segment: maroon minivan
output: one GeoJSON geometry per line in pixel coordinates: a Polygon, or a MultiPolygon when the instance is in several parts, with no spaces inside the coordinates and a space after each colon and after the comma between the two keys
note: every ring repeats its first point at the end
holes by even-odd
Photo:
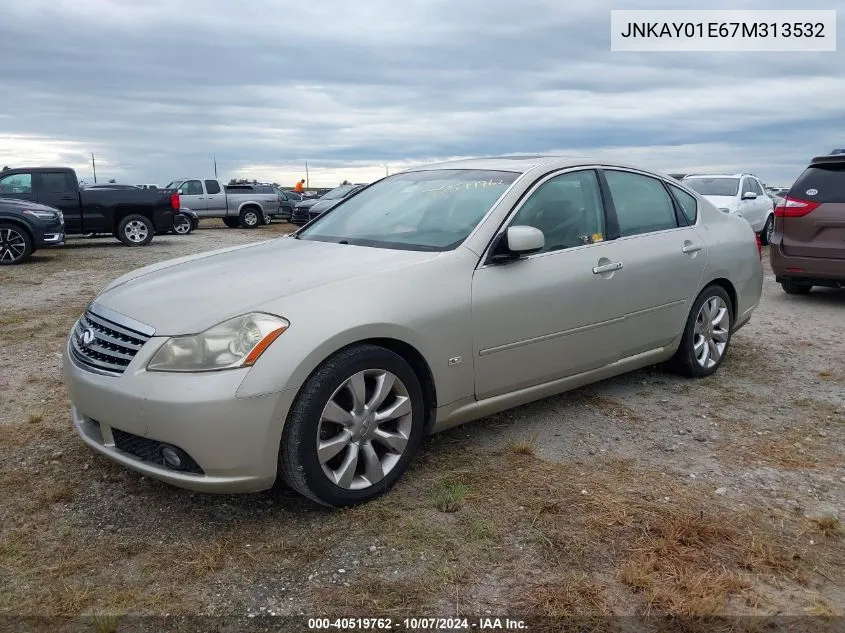
{"type": "Polygon", "coordinates": [[[791,187],[788,194],[775,209],[774,231],[770,243],[770,263],[776,279],[788,294],[806,294],[815,286],[845,288],[845,154],[816,157],[791,187]]]}

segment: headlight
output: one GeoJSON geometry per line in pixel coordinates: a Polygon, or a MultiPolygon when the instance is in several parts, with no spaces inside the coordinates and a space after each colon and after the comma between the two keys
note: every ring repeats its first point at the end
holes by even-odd
{"type": "Polygon", "coordinates": [[[41,220],[50,220],[57,219],[58,216],[56,212],[51,211],[31,210],[24,210],[23,213],[34,217],[41,220]]]}
{"type": "Polygon", "coordinates": [[[290,324],[286,319],[263,313],[251,313],[230,319],[198,334],[192,335],[172,337],[158,350],[147,366],[147,371],[180,372],[196,372],[211,371],[249,366],[253,365],[272,342],[288,328],[290,324]]]}

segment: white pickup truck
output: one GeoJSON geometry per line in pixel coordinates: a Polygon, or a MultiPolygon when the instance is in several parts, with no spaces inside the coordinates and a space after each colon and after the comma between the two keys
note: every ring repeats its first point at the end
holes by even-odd
{"type": "Polygon", "coordinates": [[[274,188],[269,185],[225,185],[218,179],[176,179],[164,188],[178,190],[181,206],[188,208],[195,212],[199,218],[222,218],[227,227],[253,228],[270,222],[270,218],[280,214],[280,200],[274,188]]]}

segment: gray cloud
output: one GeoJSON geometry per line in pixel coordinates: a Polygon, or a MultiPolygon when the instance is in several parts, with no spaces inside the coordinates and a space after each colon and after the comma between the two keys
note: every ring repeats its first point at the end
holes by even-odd
{"type": "MultiPolygon", "coordinates": [[[[583,2],[578,8],[547,0],[425,0],[298,3],[255,1],[242,10],[223,0],[137,3],[130,0],[75,0],[71,3],[30,0],[7,7],[0,25],[0,91],[0,164],[57,163],[74,165],[87,175],[90,152],[97,153],[100,175],[135,182],[165,182],[179,175],[209,173],[213,155],[224,174],[294,181],[307,159],[327,185],[350,173],[366,178],[380,176],[385,162],[397,165],[457,155],[557,150],[632,156],[660,168],[753,169],[769,180],[793,179],[811,155],[829,150],[833,132],[845,124],[845,66],[842,53],[696,54],[610,53],[609,9],[642,7],[641,2],[583,2]]],[[[783,0],[707,3],[712,8],[794,8],[783,0]]],[[[690,1],[662,3],[665,8],[701,8],[690,1]]],[[[813,8],[836,8],[835,0],[816,2],[813,8]]]]}

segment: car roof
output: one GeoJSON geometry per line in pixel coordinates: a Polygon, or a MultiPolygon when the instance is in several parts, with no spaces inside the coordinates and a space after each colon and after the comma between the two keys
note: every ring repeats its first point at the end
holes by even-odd
{"type": "Polygon", "coordinates": [[[543,167],[549,169],[558,169],[588,165],[596,165],[625,168],[653,173],[669,178],[670,176],[657,170],[648,169],[635,165],[617,161],[586,156],[572,156],[549,154],[526,154],[524,155],[508,155],[461,159],[433,163],[409,168],[400,173],[446,169],[469,169],[495,171],[508,171],[518,173],[525,173],[537,167],[543,167]]]}
{"type": "Polygon", "coordinates": [[[693,174],[695,175],[690,175],[684,178],[684,180],[698,178],[740,178],[744,176],[754,176],[751,174],[693,174]]]}

